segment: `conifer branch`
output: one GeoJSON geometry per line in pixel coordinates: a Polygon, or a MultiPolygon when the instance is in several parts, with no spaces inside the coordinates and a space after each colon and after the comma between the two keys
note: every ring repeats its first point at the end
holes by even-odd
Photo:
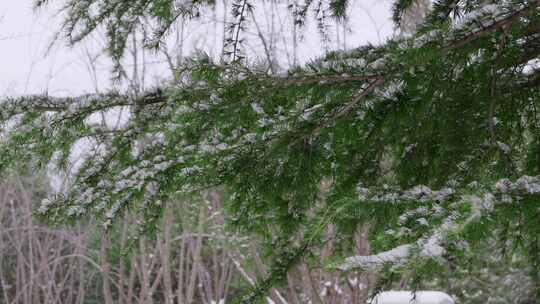
{"type": "Polygon", "coordinates": [[[376,80],[380,78],[380,75],[318,75],[311,76],[295,77],[290,77],[279,79],[276,83],[286,85],[301,85],[324,84],[334,84],[352,82],[363,82],[371,80],[376,80]]]}
{"type": "MultiPolygon", "coordinates": [[[[540,189],[538,158],[537,108],[539,96],[535,86],[540,80],[537,70],[525,70],[524,66],[538,55],[537,38],[540,0],[515,2],[467,1],[464,20],[443,18],[446,22],[426,22],[418,33],[409,38],[391,40],[382,46],[360,48],[351,52],[336,53],[290,72],[295,76],[272,76],[231,65],[219,66],[206,59],[188,61],[179,84],[167,88],[166,93],[152,92],[138,98],[117,93],[66,98],[36,96],[7,99],[0,110],[2,129],[0,160],[1,169],[13,167],[16,161],[41,168],[53,162],[67,163],[73,146],[82,138],[95,140],[96,147],[73,176],[73,184],[66,195],[45,200],[40,211],[52,219],[62,223],[92,213],[109,225],[124,209],[131,208],[148,217],[146,223],[153,223],[161,210],[158,202],[219,185],[231,193],[226,206],[231,215],[231,222],[246,231],[267,231],[277,227],[280,232],[273,247],[278,254],[268,278],[255,286],[258,297],[282,281],[290,267],[319,243],[322,231],[330,224],[349,232],[352,225],[369,222],[374,239],[384,238],[384,242],[373,247],[382,252],[397,246],[420,250],[419,258],[432,258],[442,262],[452,253],[448,248],[456,245],[448,235],[458,235],[473,243],[478,240],[469,228],[482,228],[489,235],[500,222],[509,226],[518,223],[528,237],[537,233],[537,218],[523,219],[535,208],[540,189]],[[92,114],[126,106],[132,110],[125,126],[116,130],[95,126],[89,121],[92,114]],[[514,153],[516,171],[529,173],[515,181],[508,181],[508,168],[495,165],[485,151],[495,146],[514,153]],[[494,44],[501,30],[509,31],[503,46],[494,44]],[[294,236],[313,236],[300,246],[294,236]],[[333,182],[323,192],[320,183],[331,178],[333,182]],[[503,85],[512,89],[500,96],[503,85]]],[[[239,21],[230,31],[233,61],[238,61],[244,14],[250,11],[248,0],[236,2],[239,21]]],[[[154,8],[163,19],[175,16],[168,9],[169,0],[154,8]]],[[[74,9],[88,8],[89,2],[73,1],[74,9]]],[[[410,262],[415,250],[408,250],[403,262],[410,262]]],[[[307,0],[322,9],[324,2],[307,0]]],[[[400,1],[405,9],[408,1],[400,1]]]]}
{"type": "Polygon", "coordinates": [[[467,35],[463,38],[457,40],[450,43],[446,46],[441,49],[442,53],[446,53],[451,50],[463,47],[472,42],[480,38],[485,34],[499,30],[501,28],[507,27],[516,22],[521,18],[533,12],[537,9],[540,4],[540,0],[533,0],[528,6],[522,9],[515,12],[509,16],[501,20],[492,23],[486,26],[479,30],[473,32],[467,35]]]}

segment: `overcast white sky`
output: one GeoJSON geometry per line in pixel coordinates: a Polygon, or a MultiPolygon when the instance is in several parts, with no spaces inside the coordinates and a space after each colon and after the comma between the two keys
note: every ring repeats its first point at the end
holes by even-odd
{"type": "MultiPolygon", "coordinates": [[[[90,42],[75,48],[69,48],[62,42],[56,44],[47,55],[47,51],[60,21],[59,16],[54,17],[56,10],[53,6],[44,11],[34,11],[32,4],[33,0],[0,0],[0,95],[40,94],[47,92],[52,95],[75,95],[95,91],[95,81],[87,67],[87,52],[94,55],[100,52],[95,42],[90,42]]],[[[368,41],[375,43],[381,42],[392,33],[392,24],[389,18],[390,0],[356,0],[350,14],[349,24],[351,31],[347,38],[348,47],[358,46],[368,41]]],[[[315,30],[307,30],[299,52],[301,59],[305,61],[322,54],[324,50],[319,37],[315,30]]],[[[104,58],[97,62],[97,82],[99,90],[105,90],[111,86],[109,79],[110,64],[104,58]]],[[[208,42],[208,29],[201,29],[200,25],[196,31],[190,31],[187,44],[200,47],[201,37],[208,42]]],[[[156,74],[149,77],[167,78],[165,68],[159,66],[150,72],[156,74]]],[[[61,3],[65,0],[52,0],[53,5],[61,3]]]]}

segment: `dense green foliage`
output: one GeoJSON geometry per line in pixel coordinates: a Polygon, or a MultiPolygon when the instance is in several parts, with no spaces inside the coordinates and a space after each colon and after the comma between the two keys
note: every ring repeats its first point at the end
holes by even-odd
{"type": "MultiPolygon", "coordinates": [[[[148,220],[147,227],[160,217],[162,200],[220,185],[228,192],[229,223],[240,229],[265,235],[276,259],[271,276],[243,300],[253,302],[284,278],[288,268],[321,242],[325,226],[336,225],[341,246],[337,256],[351,256],[350,239],[359,224],[370,223],[373,246],[379,251],[401,249],[386,260],[386,272],[408,271],[420,278],[433,276],[448,263],[466,267],[466,256],[482,239],[498,239],[510,254],[524,259],[536,289],[540,290],[539,268],[540,120],[540,94],[537,62],[540,51],[540,0],[466,1],[438,1],[426,21],[413,37],[390,40],[382,46],[366,46],[347,53],[334,53],[278,77],[242,67],[239,62],[220,66],[203,57],[188,61],[180,82],[138,98],[113,93],[62,99],[43,96],[7,99],[0,112],[6,134],[0,149],[0,161],[4,169],[18,160],[41,168],[51,162],[66,167],[74,143],[83,139],[93,144],[68,193],[46,200],[39,211],[55,222],[64,222],[94,213],[108,225],[125,209],[137,210],[148,220]],[[91,123],[93,115],[120,108],[130,108],[129,122],[116,128],[91,123]]],[[[106,18],[87,18],[74,11],[69,23],[89,29],[106,18]]],[[[335,264],[343,269],[372,267],[372,259],[362,257],[335,264]]],[[[131,17],[143,14],[131,1],[94,1],[127,5],[131,17]]],[[[412,1],[397,1],[395,21],[412,1]]],[[[140,1],[157,7],[159,3],[171,5],[172,1],[140,1]]]]}

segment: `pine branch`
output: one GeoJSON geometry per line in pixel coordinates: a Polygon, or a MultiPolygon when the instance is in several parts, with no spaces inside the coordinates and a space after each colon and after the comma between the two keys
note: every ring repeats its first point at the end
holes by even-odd
{"type": "Polygon", "coordinates": [[[494,32],[502,28],[507,27],[518,21],[521,18],[532,13],[537,9],[540,4],[540,0],[533,0],[528,6],[522,9],[515,12],[509,16],[501,20],[492,23],[486,26],[479,30],[473,32],[467,35],[463,38],[456,40],[450,43],[446,46],[442,48],[442,53],[446,53],[451,50],[463,47],[476,40],[480,38],[484,35],[488,33],[494,32]]]}

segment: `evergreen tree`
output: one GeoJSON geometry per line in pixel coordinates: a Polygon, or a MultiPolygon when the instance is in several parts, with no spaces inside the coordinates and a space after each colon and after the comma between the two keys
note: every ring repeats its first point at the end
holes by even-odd
{"type": "MultiPolygon", "coordinates": [[[[408,275],[418,287],[424,278],[434,277],[449,267],[469,268],[470,254],[485,247],[484,239],[496,239],[507,256],[518,257],[531,280],[531,289],[540,299],[540,113],[538,58],[540,51],[540,0],[440,0],[435,3],[414,36],[393,39],[380,46],[365,46],[346,53],[336,52],[279,76],[270,76],[237,60],[221,65],[201,56],[186,63],[179,82],[139,97],[116,93],[65,98],[30,96],[4,100],[0,113],[3,129],[0,162],[3,171],[19,163],[40,169],[52,162],[61,168],[66,166],[74,143],[84,139],[93,144],[67,193],[44,200],[38,212],[54,222],[62,223],[93,214],[109,226],[126,208],[142,214],[146,220],[141,229],[151,228],[161,213],[163,200],[218,186],[226,188],[229,225],[265,236],[274,258],[270,276],[241,300],[252,303],[285,278],[288,269],[299,259],[313,257],[310,250],[322,243],[326,226],[336,225],[341,246],[329,266],[348,271],[354,269],[381,269],[386,274],[380,284],[393,281],[397,273],[408,275]],[[357,226],[369,222],[370,238],[379,255],[346,257],[352,254],[351,239],[357,226]],[[130,108],[129,121],[117,129],[94,125],[91,116],[120,108],[130,108]]],[[[212,5],[212,1],[193,1],[183,5],[171,0],[66,0],[67,18],[63,29],[73,43],[80,40],[101,25],[106,25],[112,58],[120,59],[128,36],[140,17],[151,16],[160,26],[156,33],[156,43],[179,15],[195,15],[199,6],[212,5]]],[[[394,7],[394,21],[399,25],[404,14],[416,1],[398,0],[394,7]]],[[[343,16],[348,1],[328,1],[336,17],[343,16]]],[[[244,6],[254,4],[242,0],[233,8],[239,19],[236,33],[240,33],[244,6]]],[[[317,4],[307,0],[303,7],[292,12],[301,17],[317,4]]],[[[232,35],[233,46],[240,39],[232,35]]]]}

